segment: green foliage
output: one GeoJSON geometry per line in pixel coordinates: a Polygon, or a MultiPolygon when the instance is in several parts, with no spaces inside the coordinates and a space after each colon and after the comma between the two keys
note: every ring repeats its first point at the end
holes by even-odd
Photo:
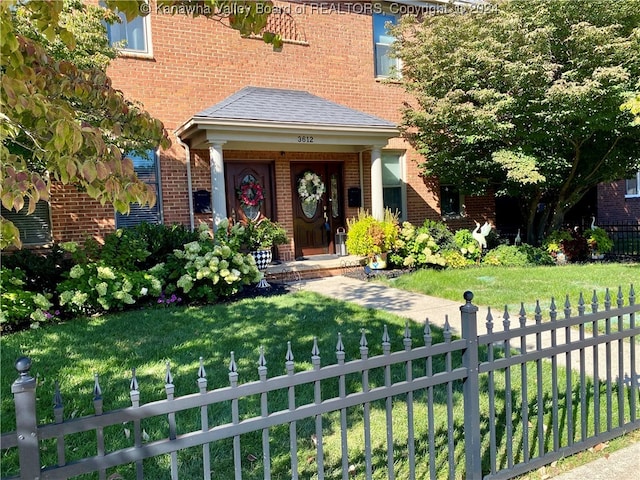
{"type": "Polygon", "coordinates": [[[614,243],[605,230],[600,227],[595,227],[590,229],[585,232],[585,238],[588,244],[590,249],[594,252],[601,253],[601,254],[609,252],[613,249],[614,243]]]}
{"type": "Polygon", "coordinates": [[[454,233],[454,240],[459,252],[468,260],[473,262],[478,261],[481,255],[481,249],[477,241],[473,238],[471,230],[465,229],[460,229],[454,233]]]}
{"type": "Polygon", "coordinates": [[[260,281],[262,274],[256,266],[254,257],[249,254],[245,254],[233,249],[228,245],[216,244],[212,239],[202,239],[184,245],[183,249],[174,251],[174,256],[179,262],[183,262],[181,269],[183,273],[175,284],[191,301],[212,302],[222,297],[228,297],[240,291],[244,286],[260,281]]]}
{"type": "Polygon", "coordinates": [[[90,314],[101,311],[120,310],[127,308],[135,304],[148,303],[161,294],[162,286],[160,280],[153,273],[126,269],[122,266],[111,266],[100,262],[83,265],[74,265],[68,273],[68,279],[62,282],[59,287],[60,306],[71,313],[76,314],[90,314]]]}
{"type": "Polygon", "coordinates": [[[587,241],[580,233],[574,230],[555,230],[543,240],[542,247],[556,259],[559,253],[563,253],[566,257],[566,261],[581,261],[586,260],[589,252],[587,241]]]}
{"type": "Polygon", "coordinates": [[[511,267],[519,267],[539,265],[553,265],[554,261],[550,254],[543,249],[534,247],[527,244],[517,246],[513,245],[501,245],[494,249],[488,251],[481,262],[488,265],[511,267]]]}
{"type": "Polygon", "coordinates": [[[383,221],[377,220],[364,210],[359,210],[357,218],[352,218],[347,220],[348,228],[346,244],[347,250],[354,255],[370,256],[390,251],[395,244],[398,237],[399,229],[397,219],[387,208],[383,221]]]}
{"type": "Polygon", "coordinates": [[[467,14],[427,15],[418,19],[406,15],[394,31],[397,38],[393,48],[403,64],[402,83],[415,100],[404,109],[403,126],[409,139],[427,159],[421,166],[425,174],[439,177],[440,181],[457,185],[469,193],[485,192],[489,186],[498,185],[499,194],[508,194],[518,198],[527,216],[527,229],[531,241],[562,225],[565,212],[574,205],[594,186],[601,182],[626,177],[640,168],[640,123],[632,124],[634,103],[624,103],[640,95],[640,34],[640,0],[618,1],[613,9],[607,0],[583,2],[535,0],[489,0],[484,15],[467,14]]]}
{"type": "Polygon", "coordinates": [[[62,281],[62,275],[71,268],[73,262],[65,256],[65,252],[58,244],[54,244],[51,248],[43,252],[34,253],[33,251],[25,249],[3,254],[2,259],[3,267],[10,269],[19,268],[24,274],[24,289],[34,292],[38,292],[47,294],[54,293],[58,284],[62,281]]]}
{"type": "Polygon", "coordinates": [[[418,268],[432,265],[441,267],[445,265],[445,260],[438,252],[440,248],[433,237],[430,235],[428,227],[422,226],[418,228],[414,227],[410,222],[404,222],[399,232],[398,237],[388,256],[390,262],[396,266],[412,268],[418,268]]]}
{"type": "Polygon", "coordinates": [[[422,227],[426,228],[427,232],[429,233],[440,249],[454,249],[456,246],[453,233],[449,229],[445,223],[427,219],[423,223],[422,227]]]}
{"type": "Polygon", "coordinates": [[[265,217],[255,221],[249,220],[245,226],[245,241],[250,251],[262,249],[269,249],[276,245],[286,244],[288,240],[285,229],[279,224],[265,217]]]}
{"type": "Polygon", "coordinates": [[[441,252],[442,257],[444,258],[446,267],[454,269],[458,269],[465,268],[469,266],[474,265],[474,262],[469,259],[458,249],[454,250],[448,249],[441,252]]]}
{"type": "Polygon", "coordinates": [[[51,294],[45,296],[44,294],[30,291],[25,288],[27,282],[25,273],[18,268],[10,269],[3,266],[0,271],[0,280],[2,288],[0,290],[0,303],[3,307],[0,311],[0,330],[3,331],[31,323],[32,326],[38,326],[40,322],[44,322],[55,317],[55,312],[51,312],[52,303],[50,301],[51,294]]]}

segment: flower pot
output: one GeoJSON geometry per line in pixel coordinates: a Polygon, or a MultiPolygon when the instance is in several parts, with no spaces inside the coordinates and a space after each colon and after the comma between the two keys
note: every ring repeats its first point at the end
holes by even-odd
{"type": "Polygon", "coordinates": [[[372,256],[370,258],[368,265],[371,269],[381,270],[387,268],[387,251],[379,254],[375,254],[372,256]]]}
{"type": "MultiPolygon", "coordinates": [[[[263,271],[268,267],[272,260],[272,249],[262,249],[264,250],[251,251],[250,254],[254,257],[258,270],[263,271]]],[[[257,285],[257,288],[267,288],[271,286],[264,277],[263,277],[257,285]]]]}

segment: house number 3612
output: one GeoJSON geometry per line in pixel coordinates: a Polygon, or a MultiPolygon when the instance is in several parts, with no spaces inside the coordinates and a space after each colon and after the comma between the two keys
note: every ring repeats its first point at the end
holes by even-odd
{"type": "Polygon", "coordinates": [[[314,137],[312,136],[298,136],[297,139],[298,143],[314,143],[314,137]]]}

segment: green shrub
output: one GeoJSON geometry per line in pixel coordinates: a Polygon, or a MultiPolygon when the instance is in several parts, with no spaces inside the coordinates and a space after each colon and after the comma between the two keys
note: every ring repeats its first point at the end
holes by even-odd
{"type": "Polygon", "coordinates": [[[471,230],[465,229],[461,229],[455,232],[454,237],[455,243],[459,251],[465,258],[474,262],[480,258],[481,253],[481,249],[477,241],[473,238],[471,230]]]}
{"type": "Polygon", "coordinates": [[[50,249],[40,253],[35,253],[29,249],[24,249],[9,253],[2,253],[2,266],[12,270],[18,268],[24,273],[24,289],[34,292],[39,292],[47,294],[54,293],[58,284],[62,281],[64,273],[68,271],[73,264],[72,260],[66,256],[64,251],[58,244],[54,244],[50,249]]]}
{"type": "Polygon", "coordinates": [[[245,254],[233,249],[228,245],[217,244],[212,240],[202,239],[184,245],[183,249],[174,251],[172,263],[173,267],[180,266],[176,271],[168,273],[168,278],[174,278],[181,272],[180,276],[175,283],[176,287],[191,301],[212,302],[222,297],[228,297],[238,292],[246,285],[259,282],[263,275],[256,266],[254,257],[249,254],[245,254]]]}
{"type": "Polygon", "coordinates": [[[402,267],[417,268],[429,265],[441,266],[445,266],[445,260],[438,252],[440,248],[431,235],[428,228],[423,226],[416,229],[410,222],[404,222],[400,230],[396,241],[389,254],[388,260],[394,265],[402,267]]]}
{"type": "Polygon", "coordinates": [[[50,302],[51,294],[44,295],[43,293],[33,292],[25,289],[26,283],[26,275],[20,268],[10,269],[3,266],[0,271],[0,280],[1,284],[0,301],[2,307],[0,311],[0,328],[3,332],[8,329],[22,328],[27,325],[37,326],[40,322],[44,322],[53,319],[60,312],[52,311],[53,304],[50,302]]]}
{"type": "Polygon", "coordinates": [[[425,227],[427,231],[441,250],[451,250],[456,249],[456,245],[454,235],[445,223],[426,219],[421,227],[425,227]]]}
{"type": "Polygon", "coordinates": [[[461,250],[455,249],[457,250],[443,250],[441,253],[442,257],[444,258],[446,267],[454,269],[458,269],[465,268],[469,266],[474,265],[474,262],[465,257],[460,251],[461,250]]]}
{"type": "Polygon", "coordinates": [[[549,265],[554,263],[553,259],[550,254],[543,250],[526,244],[521,246],[509,245],[501,245],[487,252],[482,261],[482,263],[490,265],[514,267],[518,266],[549,265]]]}
{"type": "Polygon", "coordinates": [[[72,267],[68,274],[68,278],[58,286],[60,307],[73,314],[90,314],[103,311],[120,310],[130,307],[135,304],[150,303],[162,293],[162,283],[154,274],[154,270],[146,271],[129,270],[121,267],[106,265],[102,262],[94,262],[86,264],[79,264],[72,267]]]}
{"type": "Polygon", "coordinates": [[[611,239],[606,231],[600,227],[595,227],[586,231],[584,236],[592,252],[601,254],[610,252],[613,248],[614,244],[613,240],[611,239]]]}
{"type": "Polygon", "coordinates": [[[363,210],[359,210],[357,218],[347,220],[348,228],[346,244],[348,252],[355,255],[369,256],[385,252],[389,252],[395,244],[398,237],[398,230],[399,230],[397,218],[386,208],[384,220],[380,221],[375,219],[367,212],[363,210]]]}
{"type": "Polygon", "coordinates": [[[563,253],[566,257],[567,261],[582,261],[588,258],[589,248],[587,241],[580,233],[574,230],[556,230],[544,239],[543,246],[555,259],[559,253],[563,253]]]}

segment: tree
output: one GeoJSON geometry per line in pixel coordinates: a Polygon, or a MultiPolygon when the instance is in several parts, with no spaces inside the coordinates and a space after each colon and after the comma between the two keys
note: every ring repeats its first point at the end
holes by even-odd
{"type": "Polygon", "coordinates": [[[404,107],[403,132],[427,159],[421,166],[425,175],[438,177],[441,182],[457,184],[466,193],[482,193],[492,186],[500,193],[519,198],[527,224],[528,241],[535,242],[547,232],[562,226],[566,212],[598,183],[624,178],[640,167],[640,128],[632,124],[633,114],[620,106],[640,91],[640,1],[593,0],[588,2],[533,0],[490,0],[480,12],[476,5],[464,13],[447,13],[405,18],[396,29],[395,53],[403,62],[402,83],[415,100],[404,107]]]}
{"type": "MultiPolygon", "coordinates": [[[[170,142],[161,122],[153,118],[139,105],[126,99],[120,91],[114,89],[104,70],[114,53],[106,42],[106,33],[100,20],[117,21],[114,11],[123,12],[129,20],[148,11],[146,0],[105,0],[106,7],[86,7],[80,2],[10,0],[0,3],[0,121],[0,200],[6,209],[19,211],[26,207],[31,214],[37,202],[49,199],[50,183],[54,181],[76,185],[90,196],[104,204],[109,202],[120,212],[127,213],[132,202],[154,204],[155,192],[136,177],[132,162],[122,153],[139,152],[151,148],[168,147],[170,142]]],[[[195,2],[159,0],[158,5],[197,16],[201,14],[224,21],[243,35],[258,34],[264,29],[269,12],[268,2],[205,0],[195,2]]],[[[0,248],[13,244],[19,246],[19,232],[12,223],[0,216],[0,248]]],[[[280,37],[267,32],[262,38],[276,47],[281,45],[280,37]]]]}

